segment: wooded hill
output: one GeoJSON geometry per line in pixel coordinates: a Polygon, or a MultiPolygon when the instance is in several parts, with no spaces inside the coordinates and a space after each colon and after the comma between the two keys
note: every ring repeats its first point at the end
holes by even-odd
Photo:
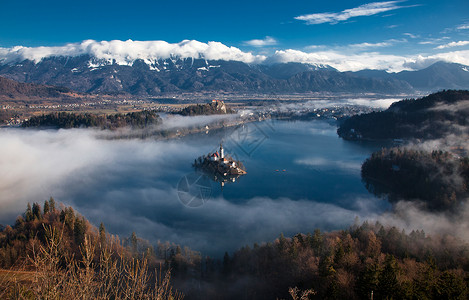
{"type": "Polygon", "coordinates": [[[235,112],[222,101],[214,101],[210,103],[191,105],[186,107],[179,112],[178,113],[184,116],[206,115],[221,114],[230,114],[235,112]]]}
{"type": "Polygon", "coordinates": [[[122,127],[143,128],[147,126],[161,124],[161,119],[157,113],[153,111],[142,111],[140,112],[133,112],[125,114],[97,115],[88,113],[82,114],[62,112],[57,112],[39,116],[34,116],[22,124],[22,127],[26,128],[31,127],[42,127],[65,128],[95,127],[103,129],[114,129],[122,127]]]}
{"type": "Polygon", "coordinates": [[[469,175],[469,157],[459,158],[447,152],[439,151],[427,152],[402,148],[385,149],[375,152],[363,163],[361,172],[366,188],[377,196],[387,196],[392,203],[405,199],[421,202],[426,209],[437,211],[458,210],[461,204],[468,197],[469,175]]]}
{"type": "Polygon", "coordinates": [[[23,216],[19,216],[13,226],[2,227],[0,233],[0,268],[0,299],[7,299],[182,299],[182,295],[173,291],[170,282],[170,273],[161,268],[157,269],[158,263],[153,255],[140,255],[136,252],[138,240],[134,233],[130,239],[130,245],[126,247],[117,236],[108,235],[103,224],[97,229],[70,207],[57,208],[55,202],[52,198],[44,202],[43,208],[39,203],[29,204],[23,216]]]}
{"type": "Polygon", "coordinates": [[[353,116],[343,121],[337,131],[338,135],[345,139],[385,139],[408,138],[420,138],[429,139],[440,138],[452,133],[460,135],[469,133],[469,91],[465,90],[448,90],[432,94],[422,98],[416,99],[406,99],[392,104],[386,111],[376,112],[353,116]]]}
{"type": "Polygon", "coordinates": [[[163,272],[170,268],[175,288],[183,291],[188,299],[288,299],[292,293],[295,299],[299,299],[304,291],[310,295],[302,299],[369,299],[372,291],[375,299],[466,299],[469,295],[469,249],[466,243],[451,235],[429,237],[421,229],[407,233],[395,227],[386,227],[378,223],[355,225],[346,230],[324,233],[316,229],[312,234],[298,234],[290,238],[281,235],[275,241],[260,245],[246,246],[230,255],[226,252],[222,261],[203,256],[189,249],[167,243],[159,243],[156,248],[134,235],[120,243],[118,236],[109,236],[102,223],[98,230],[69,207],[57,208],[54,200],[50,199],[42,206],[37,203],[28,206],[23,216],[18,217],[14,225],[3,227],[0,232],[0,257],[1,267],[32,272],[29,279],[15,282],[15,276],[10,273],[0,272],[0,298],[21,297],[27,298],[68,297],[90,298],[175,299],[167,276],[160,285],[155,283],[155,274],[148,271],[162,263],[163,272]]]}

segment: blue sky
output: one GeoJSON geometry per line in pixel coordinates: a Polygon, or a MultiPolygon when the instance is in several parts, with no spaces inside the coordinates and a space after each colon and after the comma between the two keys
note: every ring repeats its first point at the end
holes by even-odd
{"type": "MultiPolygon", "coordinates": [[[[338,61],[341,56],[359,57],[365,53],[373,53],[375,61],[371,67],[376,66],[382,60],[395,59],[387,56],[411,57],[415,62],[420,55],[427,58],[444,56],[450,61],[469,62],[469,30],[469,0],[433,1],[414,0],[402,1],[306,1],[302,0],[282,1],[261,1],[257,0],[221,1],[204,0],[198,1],[135,1],[107,0],[59,1],[53,0],[29,1],[3,1],[0,13],[0,47],[7,48],[19,45],[31,47],[44,46],[60,46],[90,39],[98,41],[124,40],[145,41],[161,40],[171,43],[178,43],[185,39],[203,42],[215,41],[257,55],[271,56],[280,50],[286,56],[301,60],[302,53],[329,54],[338,61]]],[[[344,68],[355,69],[361,67],[352,65],[344,68]]],[[[311,56],[305,60],[315,60],[311,56]]]]}

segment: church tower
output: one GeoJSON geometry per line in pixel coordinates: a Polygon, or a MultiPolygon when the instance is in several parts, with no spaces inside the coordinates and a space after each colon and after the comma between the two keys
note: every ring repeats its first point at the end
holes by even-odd
{"type": "Polygon", "coordinates": [[[222,144],[220,144],[220,158],[223,159],[224,157],[224,150],[222,144]]]}

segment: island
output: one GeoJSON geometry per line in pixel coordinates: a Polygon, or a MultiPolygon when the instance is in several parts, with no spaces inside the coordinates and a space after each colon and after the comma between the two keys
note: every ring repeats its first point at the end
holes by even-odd
{"type": "Polygon", "coordinates": [[[241,161],[233,159],[231,156],[225,155],[222,142],[218,151],[201,156],[194,161],[193,167],[203,172],[208,175],[214,180],[220,182],[223,187],[226,182],[235,182],[237,178],[243,175],[247,174],[246,170],[244,166],[241,161]]]}

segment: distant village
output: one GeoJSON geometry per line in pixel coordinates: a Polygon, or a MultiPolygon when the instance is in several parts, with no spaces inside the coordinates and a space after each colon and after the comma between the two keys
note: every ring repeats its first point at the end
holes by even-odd
{"type": "MultiPolygon", "coordinates": [[[[187,108],[195,105],[192,103],[161,103],[149,100],[134,100],[123,99],[121,100],[103,100],[91,102],[57,104],[37,104],[15,105],[5,104],[0,107],[1,111],[9,113],[1,120],[2,126],[21,126],[22,123],[28,120],[31,115],[46,114],[52,112],[79,112],[104,113],[108,114],[113,112],[152,111],[175,114],[185,112],[187,108]]],[[[330,119],[337,120],[341,118],[377,110],[371,107],[351,105],[334,105],[329,107],[317,108],[302,106],[306,102],[296,101],[289,101],[281,102],[269,100],[259,102],[239,101],[235,103],[235,110],[249,110],[249,113],[240,116],[245,121],[272,119],[330,119]],[[285,110],[282,103],[289,103],[289,109],[285,110]]],[[[218,100],[212,100],[212,104],[224,104],[224,101],[218,100]]]]}

